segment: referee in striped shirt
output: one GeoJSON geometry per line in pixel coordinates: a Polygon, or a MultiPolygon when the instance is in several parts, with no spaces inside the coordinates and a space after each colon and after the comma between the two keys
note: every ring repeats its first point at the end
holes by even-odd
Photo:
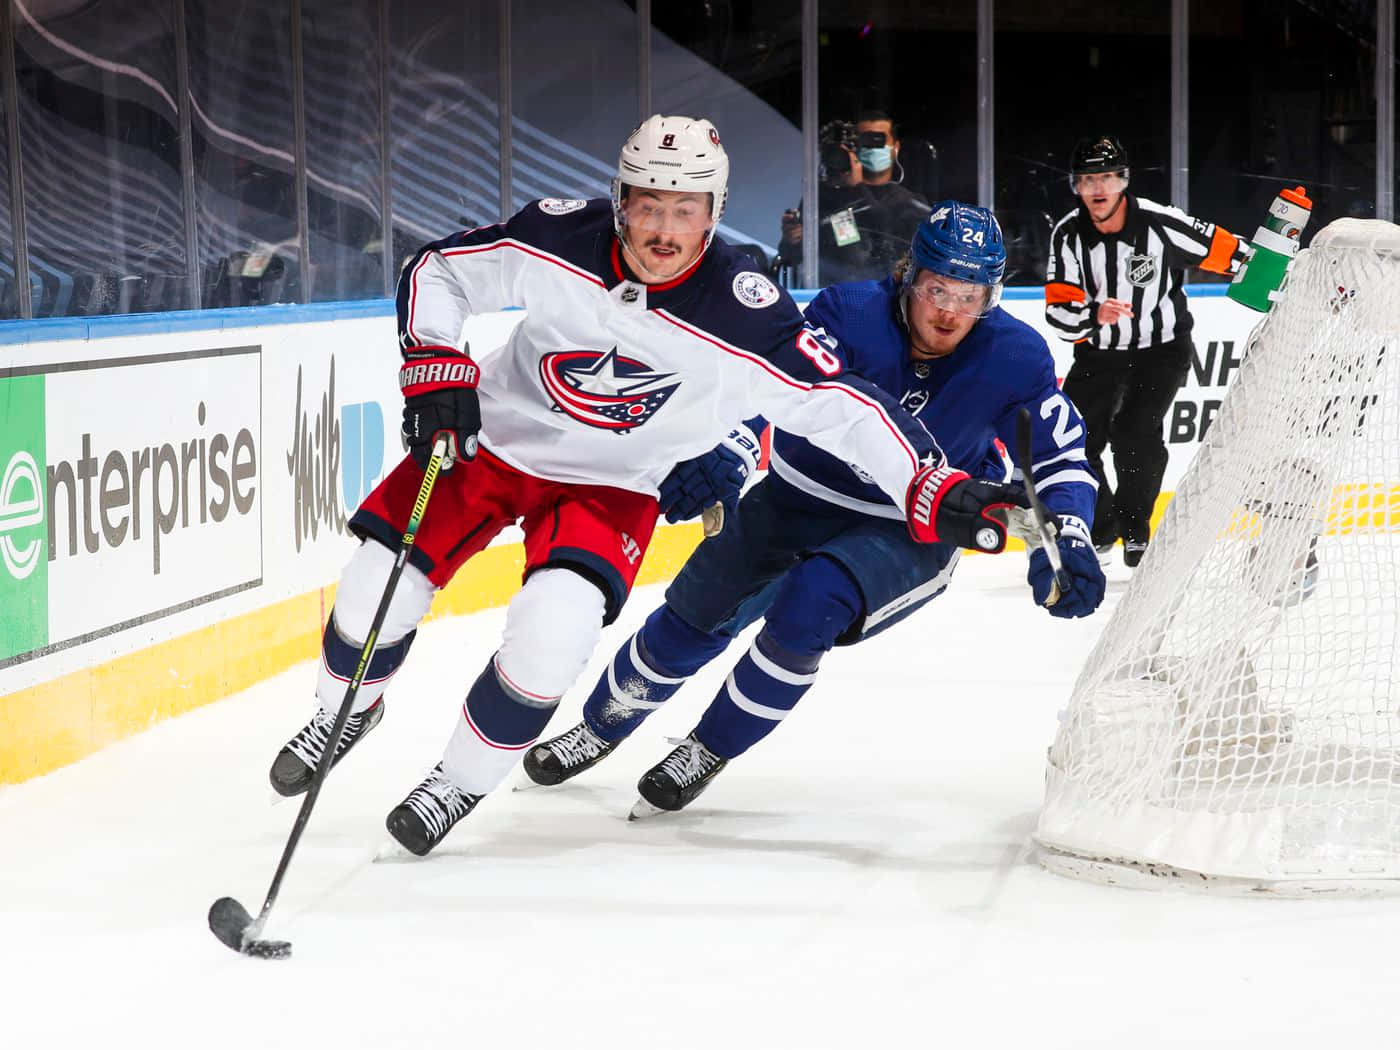
{"type": "Polygon", "coordinates": [[[1094,545],[1104,554],[1122,537],[1125,565],[1136,567],[1150,538],[1150,520],[1169,455],[1163,438],[1163,420],[1187,374],[1192,360],[1191,319],[1183,286],[1184,267],[1191,266],[1222,274],[1233,274],[1250,249],[1228,230],[1128,192],[1128,159],[1116,138],[1081,139],[1071,157],[1071,186],[1081,203],[1053,228],[1046,286],[1046,319],[1058,336],[1075,344],[1074,362],[1062,388],[1086,420],[1086,456],[1100,480],[1093,533],[1094,545]],[[1113,492],[1103,474],[1103,452],[1111,442],[1118,488],[1113,492]]]}

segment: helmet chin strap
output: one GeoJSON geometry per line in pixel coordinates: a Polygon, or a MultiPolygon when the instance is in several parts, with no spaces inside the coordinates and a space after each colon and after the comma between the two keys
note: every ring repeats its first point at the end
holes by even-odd
{"type": "Polygon", "coordinates": [[[912,293],[912,282],[901,291],[898,302],[902,321],[909,336],[911,350],[919,350],[925,353],[929,352],[918,332],[909,315],[909,300],[912,293]]]}

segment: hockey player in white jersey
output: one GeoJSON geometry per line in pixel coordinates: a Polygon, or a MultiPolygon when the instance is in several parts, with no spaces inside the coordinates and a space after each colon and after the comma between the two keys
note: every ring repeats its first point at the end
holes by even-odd
{"type": "Polygon", "coordinates": [[[915,539],[1000,551],[1006,536],[992,510],[1025,501],[1019,487],[972,479],[951,467],[926,430],[878,387],[849,375],[785,294],[714,235],[726,201],[728,161],[715,128],[705,119],[652,116],[624,143],[610,201],[545,199],[529,203],[507,222],[453,235],[424,247],[403,271],[397,293],[405,435],[411,451],[359,508],[350,525],[364,541],[345,569],[324,635],[316,715],[276,756],[270,774],[275,790],[290,796],[306,791],[364,644],[435,440],[449,438],[449,470],[437,483],[333,761],[341,759],[383,716],[385,686],[404,659],[434,593],[507,524],[521,521],[527,554],[523,585],[510,603],[501,646],[470,687],[442,760],[387,818],[388,831],[409,851],[423,856],[502,779],[537,738],[626,599],[659,515],[658,492],[691,509],[733,496],[738,472],[714,468],[732,454],[712,447],[737,421],[762,416],[863,468],[906,513],[915,539]],[[527,316],[483,371],[456,345],[467,315],[523,306],[527,316]]]}

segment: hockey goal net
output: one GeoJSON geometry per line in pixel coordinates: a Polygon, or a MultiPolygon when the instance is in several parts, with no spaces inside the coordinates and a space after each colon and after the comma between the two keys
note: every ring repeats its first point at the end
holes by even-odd
{"type": "Polygon", "coordinates": [[[1294,262],[1280,300],[1251,335],[1243,365],[1128,589],[1078,679],[1049,756],[1045,802],[1037,833],[1046,867],[1111,882],[1147,882],[1158,877],[1255,889],[1390,888],[1400,879],[1400,335],[1400,225],[1347,218],[1330,224],[1294,262]]]}

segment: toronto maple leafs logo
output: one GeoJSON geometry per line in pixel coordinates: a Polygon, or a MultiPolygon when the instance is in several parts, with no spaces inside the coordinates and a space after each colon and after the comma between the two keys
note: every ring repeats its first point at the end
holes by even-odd
{"type": "Polygon", "coordinates": [[[680,385],[673,373],[656,372],[644,363],[618,354],[617,347],[605,352],[579,349],[547,353],[540,361],[542,383],[554,404],[554,408],[587,425],[619,433],[626,433],[645,423],[670,397],[680,385]]]}

